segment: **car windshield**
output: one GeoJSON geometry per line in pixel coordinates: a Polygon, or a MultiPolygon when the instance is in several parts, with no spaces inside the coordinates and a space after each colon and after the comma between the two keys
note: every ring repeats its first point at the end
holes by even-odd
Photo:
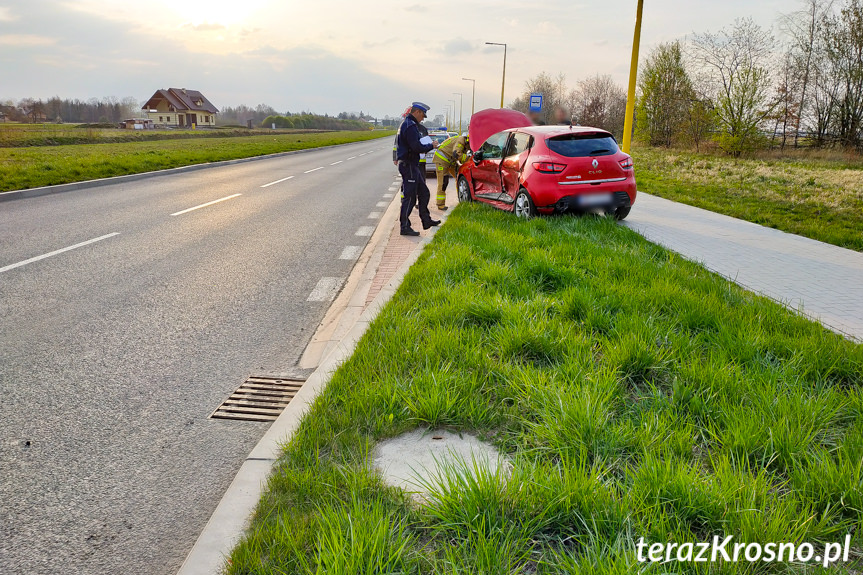
{"type": "Polygon", "coordinates": [[[618,147],[616,142],[613,137],[607,134],[567,134],[560,136],[552,137],[547,140],[548,148],[555,153],[567,157],[580,157],[610,155],[618,152],[618,147]]]}
{"type": "Polygon", "coordinates": [[[430,135],[430,137],[439,144],[445,141],[448,137],[447,135],[443,134],[437,135],[439,134],[434,134],[430,135]]]}

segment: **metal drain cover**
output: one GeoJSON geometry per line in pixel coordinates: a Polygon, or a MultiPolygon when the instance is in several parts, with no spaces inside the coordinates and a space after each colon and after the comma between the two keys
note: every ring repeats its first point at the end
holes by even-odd
{"type": "Polygon", "coordinates": [[[211,414],[210,418],[256,421],[274,421],[289,403],[301,387],[305,380],[292,378],[261,376],[250,376],[240,387],[211,414]]]}

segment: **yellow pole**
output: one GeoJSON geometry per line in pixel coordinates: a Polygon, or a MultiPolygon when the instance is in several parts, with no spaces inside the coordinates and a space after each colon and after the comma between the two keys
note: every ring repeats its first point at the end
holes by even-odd
{"type": "Polygon", "coordinates": [[[626,112],[624,128],[622,149],[626,153],[630,152],[631,141],[633,125],[638,59],[642,16],[643,0],[638,0],[636,21],[632,51],[630,74],[626,106],[626,112]]]}
{"type": "Polygon", "coordinates": [[[504,106],[504,96],[505,80],[506,60],[506,56],[507,46],[508,45],[504,44],[504,50],[503,73],[502,81],[501,98],[501,106],[500,104],[501,110],[504,106]]]}

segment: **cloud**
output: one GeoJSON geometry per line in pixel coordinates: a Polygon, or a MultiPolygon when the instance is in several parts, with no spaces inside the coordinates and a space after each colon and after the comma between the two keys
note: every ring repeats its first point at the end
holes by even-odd
{"type": "Polygon", "coordinates": [[[17,19],[13,14],[10,8],[2,6],[0,6],[0,22],[9,22],[13,21],[17,19]]]}
{"type": "Polygon", "coordinates": [[[181,26],[182,29],[187,29],[199,32],[225,30],[227,26],[217,23],[213,23],[206,22],[199,24],[195,25],[191,23],[186,23],[181,26]]]}
{"type": "Polygon", "coordinates": [[[405,7],[404,10],[406,11],[418,13],[423,13],[428,11],[427,7],[419,4],[416,4],[405,7]]]}
{"type": "Polygon", "coordinates": [[[468,40],[463,38],[457,38],[444,43],[442,50],[445,55],[455,56],[475,51],[472,45],[468,40]]]}
{"type": "Polygon", "coordinates": [[[57,40],[49,37],[27,34],[9,34],[7,35],[0,35],[0,45],[19,47],[48,46],[56,44],[57,40]]]}

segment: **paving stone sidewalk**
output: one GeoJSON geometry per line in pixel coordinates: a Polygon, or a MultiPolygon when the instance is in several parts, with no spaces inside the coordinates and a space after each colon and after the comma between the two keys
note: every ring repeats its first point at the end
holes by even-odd
{"type": "Polygon", "coordinates": [[[650,240],[693,260],[751,290],[767,296],[820,321],[829,328],[859,341],[863,341],[863,253],[842,248],[640,192],[630,216],[622,223],[650,240]]]}
{"type": "MultiPolygon", "coordinates": [[[[370,304],[391,279],[395,273],[407,259],[412,252],[416,249],[422,238],[428,235],[428,231],[421,231],[421,236],[400,236],[400,221],[396,220],[390,232],[383,256],[368,292],[366,299],[366,307],[370,304]]],[[[437,209],[433,196],[428,207],[432,218],[441,220],[445,218],[446,213],[437,209]]],[[[418,214],[415,209],[411,217],[414,229],[422,230],[418,214]]],[[[448,191],[451,209],[457,202],[453,196],[452,185],[448,191]]],[[[436,183],[434,179],[428,179],[427,183],[434,196],[436,183]]],[[[398,191],[394,201],[399,202],[398,191]]]]}

